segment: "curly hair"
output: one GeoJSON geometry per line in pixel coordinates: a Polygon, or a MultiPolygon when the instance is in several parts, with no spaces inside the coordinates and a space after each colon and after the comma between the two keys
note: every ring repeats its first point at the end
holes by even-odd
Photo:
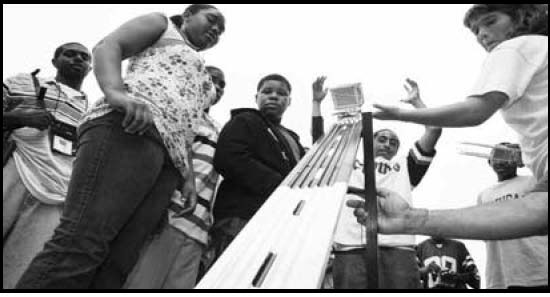
{"type": "Polygon", "coordinates": [[[464,18],[464,25],[471,30],[474,22],[483,15],[493,12],[500,12],[508,15],[519,25],[514,35],[514,37],[525,35],[543,35],[548,36],[548,4],[476,4],[471,8],[469,9],[464,18]]]}

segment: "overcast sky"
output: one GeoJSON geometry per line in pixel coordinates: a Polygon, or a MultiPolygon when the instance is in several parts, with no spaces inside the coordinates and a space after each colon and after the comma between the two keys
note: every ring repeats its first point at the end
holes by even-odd
{"type": "MultiPolygon", "coordinates": [[[[215,65],[225,70],[227,82],[226,94],[221,103],[212,110],[212,115],[223,124],[228,120],[231,108],[255,107],[254,97],[257,83],[265,74],[280,73],[288,77],[293,86],[292,104],[284,118],[283,124],[299,133],[305,146],[310,146],[311,83],[319,75],[328,75],[328,87],[361,81],[368,101],[396,105],[404,96],[403,83],[407,76],[418,81],[424,101],[430,106],[443,105],[463,100],[474,83],[486,54],[476,42],[474,37],[462,24],[464,14],[470,5],[239,5],[216,5],[227,16],[226,31],[217,47],[204,53],[207,64],[215,65]]],[[[181,13],[187,5],[37,5],[3,5],[3,78],[19,73],[41,68],[43,76],[54,76],[54,70],[50,62],[55,48],[62,43],[77,41],[91,48],[106,35],[126,21],[145,13],[160,12],[172,15],[181,13]]],[[[498,115],[481,127],[468,129],[446,129],[438,147],[438,155],[424,181],[413,193],[416,207],[441,208],[454,208],[474,205],[479,192],[496,182],[496,177],[484,160],[457,155],[457,142],[470,141],[492,144],[504,141],[517,142],[516,136],[498,115]]],[[[402,140],[402,155],[423,134],[423,126],[385,122],[375,124],[375,128],[394,128],[402,140]]],[[[485,246],[483,242],[465,241],[480,269],[484,284],[485,246]]],[[[83,88],[94,101],[101,96],[94,75],[89,75],[83,88]]],[[[329,124],[332,105],[328,99],[323,108],[329,124]]]]}

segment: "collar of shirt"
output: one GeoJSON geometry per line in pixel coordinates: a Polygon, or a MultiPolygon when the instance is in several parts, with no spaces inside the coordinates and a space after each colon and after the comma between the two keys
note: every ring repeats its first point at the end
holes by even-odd
{"type": "Polygon", "coordinates": [[[56,81],[54,77],[44,78],[44,82],[49,85],[55,85],[60,88],[63,93],[69,97],[74,97],[72,98],[79,97],[83,97],[84,99],[87,97],[85,93],[81,91],[76,90],[69,86],[62,83],[56,81]]]}

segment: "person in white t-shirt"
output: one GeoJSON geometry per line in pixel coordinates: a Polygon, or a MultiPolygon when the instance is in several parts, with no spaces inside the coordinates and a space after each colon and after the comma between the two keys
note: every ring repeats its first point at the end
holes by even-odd
{"type": "MultiPolygon", "coordinates": [[[[548,236],[534,236],[531,237],[513,240],[491,241],[486,242],[487,255],[486,276],[487,289],[528,288],[548,287],[548,236]]],[[[536,180],[530,176],[517,176],[517,164],[495,160],[489,163],[498,177],[498,183],[482,191],[478,198],[478,205],[504,202],[510,200],[523,199],[528,192],[535,186],[536,180]]],[[[507,143],[500,144],[515,149],[520,146],[507,143]]]]}
{"type": "MultiPolygon", "coordinates": [[[[396,120],[443,127],[467,127],[480,125],[500,110],[507,124],[519,134],[525,164],[531,169],[538,183],[534,190],[523,199],[465,209],[431,211],[412,208],[400,202],[397,194],[384,190],[380,191],[383,199],[380,215],[380,231],[384,233],[437,235],[454,238],[492,240],[509,239],[548,234],[548,48],[548,5],[540,4],[477,4],[466,14],[465,23],[477,37],[478,41],[489,53],[477,83],[467,100],[449,106],[418,110],[404,110],[394,107],[375,105],[379,110],[375,113],[375,117],[382,120],[396,120]]],[[[361,208],[363,201],[349,202],[350,207],[355,208],[359,220],[364,221],[366,214],[361,208]]]]}
{"type": "MultiPolygon", "coordinates": [[[[413,146],[406,155],[398,156],[400,141],[396,133],[388,129],[382,129],[374,134],[374,149],[376,181],[377,187],[387,187],[399,193],[405,203],[413,205],[413,189],[420,184],[429,168],[436,153],[435,147],[442,133],[441,128],[427,126],[424,134],[413,146]]],[[[367,272],[369,268],[365,259],[366,239],[366,231],[364,227],[358,224],[350,208],[344,207],[341,211],[334,238],[334,251],[333,276],[335,289],[367,289],[367,272]]],[[[420,275],[416,261],[415,242],[415,237],[411,235],[380,235],[378,240],[380,248],[379,259],[380,274],[379,287],[383,289],[418,289],[420,285],[420,275]]],[[[323,123],[320,106],[327,93],[323,86],[326,77],[319,77],[313,85],[313,106],[312,133],[315,141],[324,134],[323,123]]],[[[427,108],[421,99],[418,84],[409,78],[405,87],[408,93],[407,97],[403,102],[410,104],[417,108],[427,108]]],[[[363,166],[360,161],[356,161],[356,165],[350,179],[349,185],[359,193],[364,190],[364,179],[363,166]]],[[[358,196],[349,194],[346,199],[354,199],[358,196]]]]}
{"type": "Polygon", "coordinates": [[[76,153],[76,128],[86,110],[88,102],[86,96],[81,90],[82,83],[91,69],[91,53],[87,48],[79,43],[67,43],[57,48],[52,63],[57,70],[56,78],[43,79],[36,76],[38,72],[21,74],[5,79],[3,86],[3,130],[8,132],[16,147],[3,169],[3,289],[13,289],[26,268],[34,257],[43,247],[46,241],[53,235],[55,227],[59,224],[76,153]],[[46,91],[39,97],[41,87],[46,91]]]}

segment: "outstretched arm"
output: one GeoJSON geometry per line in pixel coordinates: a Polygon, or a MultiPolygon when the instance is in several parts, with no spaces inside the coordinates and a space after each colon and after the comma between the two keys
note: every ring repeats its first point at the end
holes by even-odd
{"type": "MultiPolygon", "coordinates": [[[[440,210],[430,211],[426,209],[412,209],[397,193],[380,188],[379,193],[380,212],[378,220],[381,234],[415,234],[463,239],[484,240],[506,240],[548,234],[548,192],[534,192],[521,199],[466,208],[451,210],[440,210]]],[[[364,201],[349,201],[348,206],[354,208],[359,223],[365,224],[367,215],[364,209],[364,201]]]]}
{"type": "Polygon", "coordinates": [[[394,107],[377,104],[373,106],[379,110],[374,113],[374,117],[380,120],[392,120],[416,123],[430,126],[449,127],[469,127],[481,125],[496,113],[508,100],[508,96],[501,92],[491,92],[482,96],[470,97],[466,100],[462,102],[437,108],[433,108],[416,110],[406,110],[394,107]]]}
{"type": "Polygon", "coordinates": [[[515,239],[524,237],[548,234],[548,200],[547,193],[531,193],[523,199],[485,205],[455,210],[443,210],[435,211],[413,210],[408,217],[408,221],[413,225],[407,233],[416,233],[428,235],[444,235],[445,237],[486,240],[500,240],[515,239]]]}

